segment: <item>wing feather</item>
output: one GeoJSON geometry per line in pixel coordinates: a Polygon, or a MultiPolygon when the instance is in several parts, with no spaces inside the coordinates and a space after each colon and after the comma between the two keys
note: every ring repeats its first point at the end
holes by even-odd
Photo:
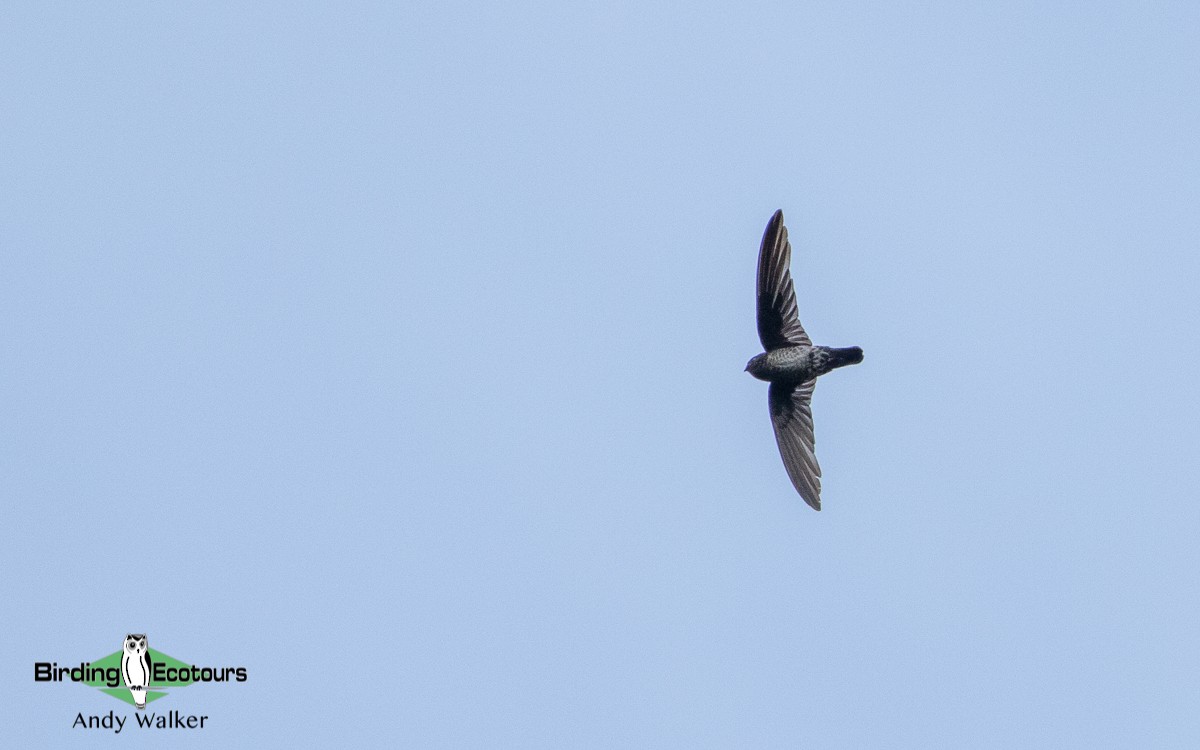
{"type": "Polygon", "coordinates": [[[757,320],[760,339],[766,351],[788,346],[812,346],[811,341],[799,321],[794,286],[790,272],[791,248],[781,210],[774,213],[766,228],[760,249],[756,289],[757,297],[757,320]]]}
{"type": "Polygon", "coordinates": [[[805,502],[816,510],[820,510],[821,471],[815,455],[815,441],[811,408],[811,396],[815,386],[815,379],[799,385],[772,383],[769,389],[769,409],[776,440],[787,472],[795,488],[805,502]]]}

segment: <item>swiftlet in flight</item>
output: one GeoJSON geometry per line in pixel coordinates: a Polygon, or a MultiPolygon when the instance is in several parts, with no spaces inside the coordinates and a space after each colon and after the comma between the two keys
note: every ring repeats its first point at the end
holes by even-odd
{"type": "Polygon", "coordinates": [[[770,415],[777,443],[789,478],[803,500],[815,510],[820,510],[820,468],[815,456],[811,398],[817,377],[843,366],[860,363],[864,356],[860,347],[836,348],[814,346],[799,321],[795,293],[790,271],[791,249],[781,211],[776,211],[767,226],[760,249],[757,277],[757,321],[759,336],[765,351],[752,358],[745,368],[755,378],[770,382],[768,397],[770,415]]]}

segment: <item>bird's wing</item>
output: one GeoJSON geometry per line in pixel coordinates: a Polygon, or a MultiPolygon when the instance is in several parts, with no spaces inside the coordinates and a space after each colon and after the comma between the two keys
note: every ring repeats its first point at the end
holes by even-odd
{"type": "Polygon", "coordinates": [[[789,477],[803,500],[815,510],[820,510],[820,481],[821,471],[814,452],[815,442],[811,409],[811,396],[816,383],[815,379],[796,386],[772,382],[769,388],[769,410],[778,446],[789,477]]]}
{"type": "Polygon", "coordinates": [[[786,227],[784,226],[782,211],[776,211],[769,222],[762,241],[758,263],[757,284],[757,320],[760,339],[766,352],[785,346],[812,345],[798,318],[795,291],[790,272],[791,250],[786,227]]]}

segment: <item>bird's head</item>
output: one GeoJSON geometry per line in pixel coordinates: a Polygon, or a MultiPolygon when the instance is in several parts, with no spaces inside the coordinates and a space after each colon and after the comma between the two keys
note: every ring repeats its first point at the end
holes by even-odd
{"type": "Polygon", "coordinates": [[[756,377],[759,377],[760,368],[766,358],[766,353],[761,353],[750,359],[746,366],[744,371],[749,372],[756,377]]]}

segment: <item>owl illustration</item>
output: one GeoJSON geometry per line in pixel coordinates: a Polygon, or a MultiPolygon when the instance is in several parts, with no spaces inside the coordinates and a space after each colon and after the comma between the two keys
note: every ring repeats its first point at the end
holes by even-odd
{"type": "Polygon", "coordinates": [[[125,683],[132,695],[137,709],[144,709],[146,705],[146,697],[152,673],[152,664],[148,651],[147,638],[146,634],[127,634],[123,643],[123,653],[121,661],[121,673],[125,683]]]}

